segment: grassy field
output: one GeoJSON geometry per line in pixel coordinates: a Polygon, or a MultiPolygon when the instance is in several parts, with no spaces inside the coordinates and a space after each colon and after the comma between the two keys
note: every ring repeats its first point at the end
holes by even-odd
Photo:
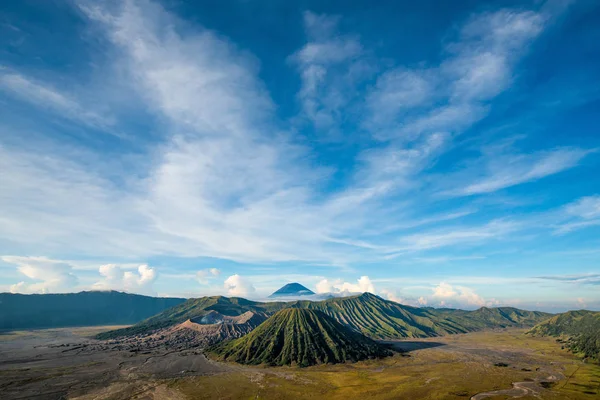
{"type": "Polygon", "coordinates": [[[371,360],[352,364],[320,365],[308,368],[243,366],[236,364],[211,361],[194,352],[155,351],[151,354],[131,352],[127,349],[94,348],[96,342],[87,339],[106,327],[6,332],[0,334],[0,387],[3,399],[33,398],[42,394],[79,400],[158,399],[371,399],[468,399],[477,394],[479,399],[511,399],[525,386],[529,391],[520,399],[600,399],[600,365],[583,362],[566,350],[553,338],[526,336],[523,330],[488,331],[423,339],[411,339],[389,343],[406,351],[381,360],[371,360]],[[488,396],[488,392],[501,391],[502,395],[488,396]],[[85,348],[85,343],[91,343],[92,348],[85,348]]]}
{"type": "MultiPolygon", "coordinates": [[[[367,398],[372,399],[465,399],[481,392],[511,388],[512,382],[542,380],[551,374],[562,378],[558,382],[544,384],[547,388],[539,386],[539,395],[545,399],[587,399],[600,398],[600,366],[593,364],[585,364],[566,351],[552,338],[537,338],[524,335],[522,330],[498,332],[483,332],[421,340],[421,342],[437,346],[396,355],[389,359],[331,366],[325,365],[306,368],[251,368],[239,367],[233,372],[212,376],[185,378],[169,382],[168,387],[191,399],[316,399],[320,398],[339,399],[367,398]]],[[[511,398],[505,396],[491,398],[511,398]]]]}

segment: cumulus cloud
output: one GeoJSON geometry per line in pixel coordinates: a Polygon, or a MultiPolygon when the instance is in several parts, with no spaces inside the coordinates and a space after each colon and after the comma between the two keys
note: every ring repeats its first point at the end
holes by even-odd
{"type": "Polygon", "coordinates": [[[382,289],[379,293],[380,296],[388,300],[393,301],[397,303],[404,304],[413,305],[414,302],[409,299],[403,297],[399,295],[396,291],[389,289],[382,289]]]}
{"type": "Polygon", "coordinates": [[[244,296],[249,295],[257,291],[250,281],[243,277],[237,274],[235,274],[228,277],[224,282],[224,287],[229,295],[234,296],[244,296]]]}
{"type": "Polygon", "coordinates": [[[104,278],[94,284],[92,288],[99,290],[116,290],[137,293],[143,293],[150,294],[154,293],[152,286],[157,277],[156,270],[145,264],[139,265],[135,271],[125,270],[122,266],[115,264],[106,264],[99,267],[99,273],[104,278]]]}
{"type": "Polygon", "coordinates": [[[316,289],[317,293],[361,293],[365,292],[376,293],[374,285],[368,276],[361,276],[356,283],[345,282],[341,279],[334,280],[324,279],[320,281],[316,284],[316,289]]]}
{"type": "Polygon", "coordinates": [[[490,303],[486,303],[486,301],[472,289],[464,286],[453,286],[445,282],[441,282],[431,290],[433,291],[432,298],[438,301],[443,306],[476,306],[480,307],[490,303]]]}
{"type": "Polygon", "coordinates": [[[209,268],[207,269],[201,270],[197,272],[196,277],[199,282],[204,285],[208,284],[210,280],[215,278],[219,276],[220,274],[220,270],[216,268],[209,268]]]}
{"type": "Polygon", "coordinates": [[[29,280],[16,283],[9,288],[12,293],[50,293],[71,291],[78,282],[78,278],[73,273],[73,267],[69,263],[44,257],[1,256],[3,262],[17,265],[17,270],[29,280]]]}

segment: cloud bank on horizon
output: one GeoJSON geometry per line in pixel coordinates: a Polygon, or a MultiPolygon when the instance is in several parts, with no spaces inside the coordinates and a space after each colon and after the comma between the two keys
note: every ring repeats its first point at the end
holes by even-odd
{"type": "Polygon", "coordinates": [[[77,0],[60,5],[6,4],[0,10],[0,183],[0,290],[26,293],[59,292],[87,289],[115,289],[147,294],[190,296],[221,294],[261,298],[288,282],[299,281],[319,293],[373,292],[389,299],[417,305],[472,307],[503,304],[546,309],[581,307],[600,308],[599,280],[600,194],[598,115],[600,88],[599,7],[591,2],[573,3],[567,1],[525,2],[518,9],[499,0],[473,9],[450,3],[435,11],[426,5],[391,4],[373,11],[366,2],[332,8],[316,2],[310,7],[226,1],[213,9],[195,1],[176,5],[142,0],[106,1],[77,0]]]}

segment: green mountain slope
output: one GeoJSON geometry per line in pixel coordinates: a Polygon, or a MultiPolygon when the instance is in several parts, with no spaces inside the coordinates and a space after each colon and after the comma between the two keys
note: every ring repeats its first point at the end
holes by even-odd
{"type": "Polygon", "coordinates": [[[465,333],[490,328],[497,328],[531,326],[552,316],[546,313],[525,311],[512,308],[483,308],[473,311],[446,309],[421,308],[408,306],[385,300],[370,293],[365,293],[361,295],[342,298],[334,298],[319,302],[297,302],[290,306],[320,310],[343,324],[347,325],[369,337],[379,339],[417,337],[430,337],[448,334],[465,333]]]}
{"type": "Polygon", "coordinates": [[[480,330],[490,328],[525,327],[530,327],[551,317],[552,314],[536,311],[530,311],[522,310],[510,307],[502,307],[494,308],[482,307],[476,310],[470,311],[451,309],[430,309],[435,314],[441,317],[451,320],[455,323],[462,326],[468,327],[472,330],[480,330]]]}
{"type": "Polygon", "coordinates": [[[539,336],[551,336],[560,337],[565,340],[566,346],[572,351],[584,357],[600,361],[600,312],[596,312],[584,310],[578,310],[576,311],[571,311],[557,315],[537,325],[530,330],[528,334],[539,336]]]}
{"type": "Polygon", "coordinates": [[[325,363],[339,363],[349,361],[353,362],[369,358],[383,357],[391,354],[391,352],[375,342],[340,324],[320,311],[304,309],[286,309],[276,313],[250,333],[240,338],[227,342],[223,342],[209,349],[209,353],[221,359],[246,364],[289,365],[307,366],[325,363]]]}
{"type": "Polygon", "coordinates": [[[301,308],[321,311],[343,325],[374,339],[387,339],[413,337],[430,337],[448,334],[463,333],[490,328],[517,327],[532,326],[550,317],[547,313],[525,311],[512,308],[483,308],[473,311],[411,307],[386,300],[369,293],[341,298],[333,298],[322,301],[256,302],[238,298],[228,298],[219,296],[193,299],[163,312],[133,327],[103,334],[99,338],[112,338],[127,335],[142,334],[202,316],[213,310],[225,315],[235,316],[250,311],[271,315],[279,310],[289,308],[301,308]]]}
{"type": "Polygon", "coordinates": [[[64,294],[33,294],[29,295],[5,293],[0,293],[0,330],[63,327],[76,326],[111,325],[136,323],[144,319],[184,302],[183,298],[159,298],[112,291],[105,292],[95,291],[64,294]]]}
{"type": "Polygon", "coordinates": [[[370,293],[365,293],[361,295],[342,298],[333,298],[318,302],[302,301],[293,302],[290,307],[305,308],[321,311],[341,323],[369,337],[377,339],[438,336],[443,334],[468,332],[469,328],[455,324],[446,318],[439,318],[432,310],[402,305],[391,301],[387,301],[370,293]]]}

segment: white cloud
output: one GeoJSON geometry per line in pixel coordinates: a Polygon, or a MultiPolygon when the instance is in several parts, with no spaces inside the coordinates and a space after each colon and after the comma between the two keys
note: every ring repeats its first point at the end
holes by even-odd
{"type": "Polygon", "coordinates": [[[308,43],[288,58],[296,65],[301,77],[302,85],[298,94],[298,98],[302,105],[304,116],[310,120],[318,130],[336,129],[342,117],[342,110],[349,102],[353,88],[357,80],[363,78],[363,74],[369,70],[359,61],[364,49],[356,37],[345,35],[340,35],[336,33],[338,23],[340,18],[335,16],[318,15],[308,11],[304,15],[304,24],[306,33],[309,39],[308,43]]]}
{"type": "MultiPolygon", "coordinates": [[[[462,225],[405,235],[403,220],[412,221],[414,204],[426,201],[418,191],[428,183],[421,176],[447,148],[458,125],[470,126],[472,117],[485,108],[484,100],[498,91],[477,84],[477,93],[465,93],[460,84],[439,92],[436,71],[393,68],[379,78],[368,101],[374,114],[377,104],[390,103],[391,108],[371,117],[375,125],[398,118],[408,108],[417,112],[397,129],[400,136],[409,131],[415,136],[409,144],[397,140],[359,154],[357,168],[344,187],[324,194],[323,188],[332,186],[333,168],[324,168],[281,130],[271,99],[260,81],[257,61],[222,37],[201,27],[191,28],[153,2],[133,0],[108,6],[104,2],[80,1],[84,13],[111,42],[107,54],[119,56],[114,62],[140,97],[140,108],[157,118],[161,141],[142,154],[97,154],[60,144],[28,147],[0,146],[0,179],[4,184],[0,197],[0,238],[29,251],[52,253],[70,251],[87,256],[138,256],[165,255],[190,257],[207,256],[246,262],[302,261],[345,267],[352,263],[451,245],[456,246],[496,239],[516,227],[496,222],[471,226],[462,225]],[[442,106],[425,106],[432,93],[440,93],[442,106]],[[470,101],[455,102],[456,95],[470,101]]],[[[337,102],[351,85],[352,71],[365,52],[355,36],[337,34],[338,19],[307,13],[304,20],[309,43],[292,57],[298,67],[309,72],[320,92],[319,68],[350,81],[326,83],[327,97],[315,96],[317,109],[334,116],[346,104],[337,102]]],[[[512,23],[508,33],[494,23],[493,33],[464,32],[455,49],[448,49],[448,59],[460,58],[475,47],[488,45],[495,52],[522,45],[533,34],[513,20],[529,21],[530,15],[500,19],[512,23]]],[[[456,72],[469,65],[447,64],[457,83],[466,76],[471,82],[484,72],[456,72]]],[[[65,113],[74,108],[67,95],[45,93],[65,113]]],[[[448,210],[438,222],[461,214],[448,210]]],[[[303,81],[311,94],[311,79],[303,81]]],[[[21,87],[38,88],[22,82],[21,87]]]]}
{"type": "Polygon", "coordinates": [[[361,276],[356,283],[346,282],[340,279],[333,280],[323,279],[316,284],[316,289],[317,293],[361,293],[365,292],[376,293],[374,285],[368,276],[361,276]]]}
{"type": "Polygon", "coordinates": [[[139,265],[136,271],[125,270],[122,266],[115,264],[106,264],[99,267],[99,273],[103,278],[94,284],[92,288],[99,290],[116,290],[135,293],[154,294],[153,284],[157,277],[156,270],[145,264],[139,265]]]}
{"type": "MultiPolygon", "coordinates": [[[[476,306],[480,307],[490,303],[486,301],[472,289],[464,286],[453,286],[445,282],[441,282],[431,290],[433,293],[431,297],[435,300],[438,301],[441,306],[455,306],[459,307],[464,306],[476,306]]],[[[425,298],[423,304],[427,304],[425,298]]]]}
{"type": "Polygon", "coordinates": [[[40,82],[36,82],[30,78],[18,73],[9,71],[0,67],[0,89],[5,91],[20,99],[31,103],[41,108],[49,109],[56,112],[64,117],[76,122],[81,123],[93,128],[98,128],[107,133],[117,134],[109,129],[113,122],[110,118],[89,109],[89,107],[83,106],[76,100],[58,90],[40,82]]]}
{"type": "MultiPolygon", "coordinates": [[[[483,178],[468,178],[462,177],[458,179],[464,187],[444,192],[450,195],[464,196],[494,192],[498,190],[533,181],[555,174],[574,167],[590,152],[585,150],[574,148],[560,148],[550,151],[544,151],[531,154],[490,154],[482,158],[480,163],[465,172],[469,174],[476,171],[483,171],[483,178]],[[475,182],[464,185],[464,179],[474,179],[475,182]]],[[[459,173],[459,177],[465,173],[459,173]]]]}
{"type": "Polygon", "coordinates": [[[566,206],[566,212],[569,214],[586,219],[592,219],[600,217],[600,195],[595,195],[593,196],[584,197],[579,199],[573,203],[566,206]]]}
{"type": "Polygon", "coordinates": [[[366,99],[366,107],[371,117],[365,122],[365,126],[373,130],[379,130],[386,129],[408,110],[432,100],[434,85],[424,71],[413,71],[402,68],[398,68],[386,72],[379,76],[374,88],[368,95],[366,99]]]}
{"type": "Polygon", "coordinates": [[[577,230],[596,226],[600,226],[600,196],[596,195],[583,197],[565,206],[562,211],[563,217],[563,221],[556,227],[554,232],[558,234],[565,234],[577,230]]]}
{"type": "Polygon", "coordinates": [[[397,303],[408,305],[412,305],[410,300],[398,295],[396,291],[388,289],[382,289],[379,293],[382,297],[388,300],[393,301],[397,303]]]}
{"type": "Polygon", "coordinates": [[[403,236],[397,246],[386,249],[387,254],[385,257],[389,259],[395,258],[403,255],[409,252],[421,251],[449,246],[464,245],[471,245],[491,240],[498,240],[515,231],[519,228],[519,224],[511,221],[498,220],[494,220],[484,225],[480,226],[460,227],[460,226],[442,229],[438,229],[427,232],[408,235],[403,236]]]}
{"type": "Polygon", "coordinates": [[[216,268],[209,268],[207,269],[201,270],[197,272],[196,277],[199,282],[204,285],[208,284],[210,280],[215,278],[219,276],[220,274],[220,270],[216,268]]]}
{"type": "Polygon", "coordinates": [[[10,287],[10,291],[14,293],[52,293],[70,291],[78,282],[78,278],[72,273],[73,268],[69,263],[58,260],[54,260],[44,257],[1,256],[3,262],[17,265],[17,270],[29,280],[27,281],[22,281],[10,287]]]}
{"type": "Polygon", "coordinates": [[[457,39],[448,45],[442,62],[437,66],[412,70],[401,68],[383,74],[367,98],[368,113],[365,125],[376,137],[387,140],[392,139],[413,140],[421,136],[440,132],[458,135],[488,114],[487,102],[508,88],[512,80],[512,69],[519,57],[526,49],[526,45],[540,33],[544,27],[545,17],[535,12],[502,10],[497,12],[476,15],[463,27],[457,39]]]}
{"type": "Polygon", "coordinates": [[[245,278],[237,274],[230,276],[224,281],[224,287],[227,291],[230,296],[245,296],[253,294],[256,290],[252,283],[245,278]]]}
{"type": "Polygon", "coordinates": [[[503,10],[495,12],[476,16],[462,28],[460,42],[448,45],[448,51],[457,55],[443,65],[443,69],[451,76],[457,77],[452,89],[452,96],[462,100],[486,100],[495,96],[508,87],[511,82],[511,65],[531,40],[538,36],[544,27],[545,17],[541,14],[530,11],[522,11],[503,10]]]}
{"type": "Polygon", "coordinates": [[[600,285],[600,273],[586,273],[584,274],[558,275],[553,275],[541,276],[535,278],[537,279],[548,280],[553,281],[579,285],[600,285]]]}
{"type": "Polygon", "coordinates": [[[323,279],[316,284],[316,292],[319,293],[329,293],[334,291],[335,289],[333,285],[333,282],[331,282],[327,279],[323,279]]]}
{"type": "MultiPolygon", "coordinates": [[[[462,27],[456,39],[446,46],[444,56],[439,65],[425,68],[410,69],[399,67],[382,74],[366,98],[366,114],[363,124],[376,138],[391,142],[377,151],[377,159],[386,160],[398,170],[405,170],[405,165],[410,165],[413,169],[408,177],[413,184],[423,184],[423,180],[413,179],[417,172],[422,172],[435,163],[437,156],[447,150],[454,137],[464,132],[489,113],[491,100],[510,87],[513,79],[513,70],[521,55],[526,52],[528,44],[542,32],[548,18],[545,14],[528,11],[501,10],[496,12],[476,15],[462,27]],[[435,151],[429,151],[427,142],[431,137],[444,138],[435,151]],[[422,155],[416,160],[403,156],[410,151],[422,155]]],[[[585,150],[567,148],[527,155],[509,155],[481,160],[449,181],[454,187],[444,193],[461,196],[494,192],[500,189],[536,180],[573,167],[587,154],[585,150]],[[480,173],[487,170],[487,174],[480,173]]],[[[444,176],[437,184],[447,185],[448,178],[444,176]]],[[[405,175],[400,175],[400,180],[407,180],[405,175]]]]}

